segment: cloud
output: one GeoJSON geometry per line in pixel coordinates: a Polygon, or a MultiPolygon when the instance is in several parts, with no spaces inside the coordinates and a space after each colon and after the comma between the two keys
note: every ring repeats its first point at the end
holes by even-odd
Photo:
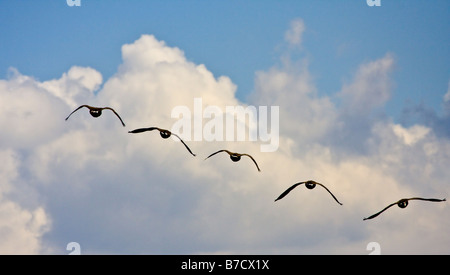
{"type": "Polygon", "coordinates": [[[444,96],[444,103],[446,104],[450,102],[450,82],[449,80],[448,87],[446,94],[444,96]]]}
{"type": "Polygon", "coordinates": [[[386,54],[383,58],[361,65],[357,71],[352,82],[344,85],[339,95],[342,99],[343,109],[347,111],[350,114],[354,114],[363,115],[374,110],[375,109],[383,106],[389,99],[391,95],[391,88],[392,84],[390,80],[390,73],[393,69],[394,61],[392,54],[386,54]]]}
{"type": "Polygon", "coordinates": [[[300,46],[302,43],[302,36],[305,30],[305,25],[302,19],[301,18],[297,18],[297,19],[291,21],[290,26],[290,27],[285,33],[285,37],[284,35],[285,40],[289,45],[294,46],[300,46]]]}
{"type": "MultiPolygon", "coordinates": [[[[449,192],[447,181],[450,175],[445,166],[450,160],[450,141],[437,136],[432,128],[419,124],[407,127],[373,114],[389,100],[392,80],[390,73],[395,62],[390,54],[361,65],[350,82],[345,83],[336,97],[319,95],[306,59],[291,60],[255,74],[255,90],[249,105],[235,98],[236,86],[229,77],[213,75],[204,64],[195,64],[187,60],[182,50],[171,46],[151,35],[142,35],[139,39],[122,47],[122,62],[115,75],[103,81],[101,74],[94,69],[74,66],[59,78],[42,82],[14,71],[9,78],[0,82],[0,102],[5,102],[0,110],[2,129],[11,129],[0,141],[1,157],[7,165],[0,169],[4,179],[1,183],[0,230],[12,232],[0,245],[1,253],[14,253],[13,244],[29,243],[24,253],[69,253],[65,249],[68,242],[79,242],[82,253],[145,254],[245,253],[266,254],[368,254],[366,244],[378,240],[383,253],[448,253],[449,238],[444,233],[450,228],[447,204],[412,203],[405,209],[393,208],[371,222],[361,220],[390,203],[407,196],[445,197],[449,192]],[[195,141],[192,133],[182,133],[196,157],[189,154],[181,143],[173,139],[162,139],[157,132],[128,134],[134,128],[156,126],[168,129],[179,119],[171,117],[172,109],[182,105],[193,112],[195,98],[202,98],[202,108],[215,105],[222,110],[227,106],[280,106],[280,148],[274,153],[260,153],[260,141],[195,141]],[[345,205],[339,206],[324,189],[309,190],[301,186],[282,200],[273,202],[279,194],[294,183],[310,179],[324,183],[345,205]],[[63,121],[76,105],[88,104],[114,107],[128,127],[123,127],[110,112],[93,119],[85,109],[63,121]],[[258,162],[262,172],[257,171],[250,159],[244,158],[235,163],[222,153],[204,161],[205,156],[220,149],[250,153],[258,162]],[[17,213],[15,223],[8,213],[17,213]],[[13,125],[28,125],[19,130],[13,125]],[[352,150],[352,143],[362,150],[352,150]]],[[[298,37],[304,31],[293,22],[298,37]]],[[[210,120],[203,118],[202,127],[210,120]]],[[[192,119],[200,114],[191,113],[192,119]]]]}
{"type": "MultiPolygon", "coordinates": [[[[296,143],[300,151],[302,146],[324,137],[335,122],[336,112],[335,106],[330,98],[326,96],[319,96],[315,86],[313,77],[308,70],[308,64],[307,60],[301,60],[297,62],[288,62],[282,63],[282,66],[275,66],[266,71],[257,71],[255,77],[255,93],[251,96],[252,104],[259,105],[279,106],[280,110],[280,131],[282,138],[300,141],[296,143]]],[[[291,143],[281,142],[280,149],[283,150],[284,146],[291,143]]]]}
{"type": "Polygon", "coordinates": [[[42,82],[37,85],[63,101],[68,105],[72,107],[78,107],[77,102],[84,101],[91,101],[93,98],[94,92],[99,89],[100,85],[102,82],[102,75],[94,69],[87,67],[86,68],[77,66],[72,66],[67,73],[63,73],[62,78],[42,82]]]}
{"type": "Polygon", "coordinates": [[[406,123],[410,123],[410,121],[417,121],[426,126],[433,129],[436,134],[441,137],[448,138],[450,137],[450,129],[448,126],[450,123],[450,81],[448,85],[447,92],[443,95],[442,108],[443,112],[438,112],[435,110],[430,108],[422,103],[408,106],[402,110],[403,113],[402,118],[406,123]]]}
{"type": "Polygon", "coordinates": [[[405,128],[400,125],[394,125],[393,128],[394,133],[400,138],[401,138],[406,145],[412,145],[414,144],[425,137],[430,131],[430,129],[421,125],[415,125],[411,127],[408,129],[405,128]]]}
{"type": "Polygon", "coordinates": [[[20,162],[16,153],[12,150],[0,150],[0,160],[2,164],[0,168],[0,254],[36,254],[45,252],[45,246],[42,242],[42,236],[51,229],[51,223],[43,207],[29,208],[24,207],[10,196],[15,190],[14,184],[20,179],[19,168],[20,162]]]}
{"type": "Polygon", "coordinates": [[[365,144],[372,134],[372,130],[375,124],[381,121],[388,120],[383,112],[383,107],[390,97],[393,84],[391,73],[395,64],[392,54],[388,53],[382,58],[364,63],[358,67],[351,81],[344,83],[341,90],[336,95],[338,110],[336,114],[336,121],[330,129],[330,137],[327,141],[331,146],[342,149],[346,153],[364,153],[368,146],[365,144]]]}

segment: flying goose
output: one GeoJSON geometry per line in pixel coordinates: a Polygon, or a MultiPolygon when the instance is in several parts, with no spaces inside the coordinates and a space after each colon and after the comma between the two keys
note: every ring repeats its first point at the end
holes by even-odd
{"type": "Polygon", "coordinates": [[[213,153],[206,158],[205,159],[205,160],[216,154],[221,152],[225,152],[229,154],[230,158],[233,162],[236,162],[240,160],[241,158],[241,156],[247,156],[252,159],[252,160],[255,164],[259,172],[260,171],[261,171],[257,163],[254,158],[251,155],[243,153],[245,154],[243,154],[231,152],[227,150],[220,150],[214,153],[213,153]]]}
{"type": "Polygon", "coordinates": [[[176,136],[183,144],[190,153],[194,156],[196,156],[191,150],[179,136],[175,134],[168,130],[159,128],[157,127],[151,127],[147,128],[141,128],[130,131],[127,133],[139,133],[149,131],[157,130],[160,132],[160,136],[164,139],[166,139],[170,137],[172,135],[176,136]]]}
{"type": "Polygon", "coordinates": [[[426,198],[414,197],[412,198],[408,198],[400,199],[400,200],[389,205],[379,212],[370,216],[371,217],[364,218],[363,220],[373,219],[386,210],[396,204],[401,208],[406,208],[409,200],[419,200],[435,202],[439,202],[446,201],[446,199],[440,199],[426,198]]]}
{"type": "Polygon", "coordinates": [[[94,107],[87,105],[81,105],[71,113],[69,115],[65,120],[69,120],[67,119],[75,112],[84,107],[88,108],[91,115],[96,118],[100,116],[102,114],[102,110],[107,109],[112,111],[119,119],[124,127],[125,127],[125,125],[121,118],[114,109],[113,109],[109,107],[94,107]]]}
{"type": "Polygon", "coordinates": [[[315,188],[316,185],[320,185],[321,186],[330,193],[333,198],[335,199],[338,204],[342,205],[342,203],[338,201],[338,199],[333,195],[329,189],[322,184],[314,181],[312,180],[307,180],[309,181],[301,182],[297,183],[293,185],[284,191],[275,201],[277,201],[283,198],[284,197],[295,188],[300,185],[303,184],[309,189],[311,189],[315,188]]]}

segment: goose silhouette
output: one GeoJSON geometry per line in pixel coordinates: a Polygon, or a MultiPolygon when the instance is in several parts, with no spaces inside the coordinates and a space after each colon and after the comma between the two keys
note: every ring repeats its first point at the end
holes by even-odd
{"type": "Polygon", "coordinates": [[[164,139],[166,139],[170,137],[172,135],[176,136],[183,144],[189,152],[190,153],[194,156],[196,156],[181,138],[177,135],[168,130],[159,128],[157,127],[151,127],[147,128],[140,128],[127,132],[130,133],[140,133],[148,131],[158,130],[160,132],[160,136],[164,139]]]}
{"type": "Polygon", "coordinates": [[[300,185],[303,184],[309,189],[311,189],[315,188],[316,185],[319,185],[323,187],[334,199],[338,204],[342,205],[342,203],[338,201],[338,200],[327,187],[320,183],[316,182],[312,180],[307,180],[309,181],[300,182],[293,185],[284,191],[279,197],[274,200],[277,201],[283,198],[290,192],[295,188],[300,185]]]}
{"type": "Polygon", "coordinates": [[[229,152],[231,151],[225,150],[224,149],[213,153],[207,157],[206,156],[205,160],[221,152],[225,152],[229,154],[230,158],[233,162],[236,162],[240,160],[241,158],[241,156],[246,156],[250,158],[254,163],[259,171],[261,171],[257,163],[254,158],[250,155],[245,153],[241,154],[242,153],[229,152]]]}
{"type": "Polygon", "coordinates": [[[65,118],[66,122],[70,116],[77,111],[82,108],[85,107],[89,109],[89,112],[92,116],[96,118],[102,115],[102,110],[107,109],[112,111],[119,119],[124,127],[125,127],[125,125],[123,121],[116,111],[113,108],[109,107],[94,107],[87,105],[81,105],[69,114],[70,115],[65,118]]]}
{"type": "Polygon", "coordinates": [[[442,199],[426,198],[414,197],[412,198],[408,198],[400,199],[400,200],[389,205],[382,210],[368,217],[363,219],[364,220],[372,219],[376,217],[389,208],[397,204],[400,208],[406,208],[408,205],[408,201],[411,200],[418,200],[435,202],[439,202],[446,201],[446,198],[442,199]]]}

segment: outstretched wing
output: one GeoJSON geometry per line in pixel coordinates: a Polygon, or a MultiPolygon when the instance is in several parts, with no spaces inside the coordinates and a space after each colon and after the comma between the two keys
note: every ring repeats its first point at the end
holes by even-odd
{"type": "Polygon", "coordinates": [[[242,154],[242,155],[250,157],[255,164],[259,172],[261,171],[257,163],[253,157],[251,155],[247,154],[242,154]]]}
{"type": "Polygon", "coordinates": [[[316,183],[318,182],[315,183],[321,186],[328,191],[338,204],[342,205],[342,203],[338,201],[338,200],[333,194],[327,187],[320,183],[316,183]]]}
{"type": "Polygon", "coordinates": [[[399,202],[394,202],[396,203],[393,203],[389,205],[382,210],[377,213],[374,214],[369,217],[362,219],[365,220],[372,219],[376,217],[381,214],[381,213],[385,211],[389,208],[397,204],[399,202]]]}
{"type": "Polygon", "coordinates": [[[65,119],[65,120],[69,120],[67,119],[75,112],[84,107],[90,108],[90,106],[86,105],[82,105],[80,106],[70,113],[65,119]]]}
{"type": "Polygon", "coordinates": [[[173,133],[171,134],[175,136],[183,143],[183,144],[190,153],[194,156],[196,156],[186,144],[179,136],[173,133]]]}
{"type": "Polygon", "coordinates": [[[284,197],[295,188],[300,185],[306,183],[304,182],[301,182],[297,183],[293,185],[287,189],[280,195],[279,196],[277,199],[274,200],[277,201],[283,198],[284,197]]]}
{"type": "Polygon", "coordinates": [[[212,153],[212,154],[205,158],[205,160],[216,154],[221,153],[219,152],[224,152],[231,153],[227,150],[223,150],[225,149],[221,150],[220,150],[214,153],[212,153]]]}
{"type": "Polygon", "coordinates": [[[446,201],[445,197],[444,199],[425,198],[415,197],[407,199],[410,200],[421,200],[425,201],[438,202],[446,201]]]}
{"type": "Polygon", "coordinates": [[[112,108],[108,107],[104,107],[103,109],[108,109],[112,111],[119,119],[124,127],[125,127],[125,125],[123,121],[116,111],[112,108]]]}
{"type": "Polygon", "coordinates": [[[140,133],[148,131],[157,130],[159,130],[159,128],[155,127],[151,127],[147,128],[140,128],[127,132],[130,133],[140,133]]]}

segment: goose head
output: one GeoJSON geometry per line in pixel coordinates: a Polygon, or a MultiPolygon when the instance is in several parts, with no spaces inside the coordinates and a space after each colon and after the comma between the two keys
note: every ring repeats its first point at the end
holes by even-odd
{"type": "Polygon", "coordinates": [[[305,186],[309,189],[312,189],[316,187],[316,183],[314,181],[310,180],[310,181],[305,182],[305,186]]]}
{"type": "Polygon", "coordinates": [[[401,208],[406,208],[408,205],[408,201],[407,199],[403,199],[401,200],[396,204],[401,208]]]}
{"type": "Polygon", "coordinates": [[[171,132],[167,130],[161,130],[160,132],[160,136],[164,139],[166,139],[170,137],[171,136],[171,132]]]}
{"type": "Polygon", "coordinates": [[[92,116],[95,117],[99,117],[102,113],[102,109],[90,109],[89,111],[92,116]]]}
{"type": "Polygon", "coordinates": [[[230,159],[234,162],[236,162],[240,160],[241,158],[241,156],[236,154],[230,154],[230,159]]]}

